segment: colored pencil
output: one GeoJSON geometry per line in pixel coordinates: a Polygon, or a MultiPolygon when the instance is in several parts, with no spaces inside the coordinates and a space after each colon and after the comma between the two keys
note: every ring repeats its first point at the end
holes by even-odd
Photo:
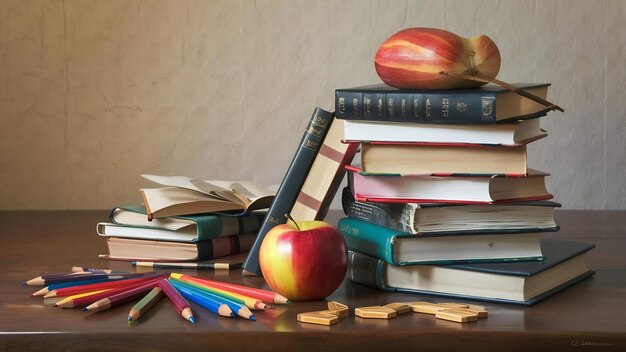
{"type": "Polygon", "coordinates": [[[109,289],[101,289],[99,290],[95,290],[81,293],[65,297],[57,297],[45,298],[43,299],[44,305],[54,305],[55,307],[59,306],[67,301],[90,296],[102,293],[111,290],[109,289]]]}
{"type": "Polygon", "coordinates": [[[163,291],[159,286],[155,287],[136,304],[132,307],[128,315],[128,320],[129,322],[138,320],[141,317],[161,299],[163,295],[163,291]]]}
{"type": "MultiPolygon", "coordinates": [[[[256,321],[255,317],[248,307],[240,301],[228,298],[197,288],[193,286],[188,282],[180,280],[174,278],[170,278],[170,282],[173,284],[175,283],[179,283],[183,286],[185,286],[196,293],[223,303],[227,304],[234,313],[239,316],[243,318],[248,319],[252,321],[256,321]]],[[[174,286],[178,289],[180,286],[174,286]]]]}
{"type": "Polygon", "coordinates": [[[50,292],[60,288],[88,285],[103,282],[109,282],[120,281],[118,280],[110,280],[102,278],[102,279],[91,280],[87,280],[71,282],[61,283],[55,284],[51,284],[35,292],[30,296],[44,296],[50,292]]]}
{"type": "Polygon", "coordinates": [[[247,307],[252,310],[262,310],[268,308],[266,304],[259,300],[255,298],[224,290],[204,285],[181,278],[178,280],[184,281],[190,285],[194,287],[217,295],[229,299],[231,299],[239,303],[243,304],[247,307]]]}
{"type": "Polygon", "coordinates": [[[136,299],[142,296],[153,288],[156,287],[161,279],[157,279],[123,291],[118,293],[110,294],[107,291],[101,294],[107,294],[107,296],[94,302],[82,309],[85,311],[98,312],[119,306],[136,299]]]}
{"type": "Polygon", "coordinates": [[[149,276],[153,276],[156,274],[163,273],[165,272],[150,272],[148,273],[138,273],[116,274],[94,273],[77,273],[59,276],[51,279],[39,278],[32,279],[26,282],[27,285],[32,286],[38,285],[39,286],[54,284],[59,283],[72,282],[85,280],[90,279],[94,280],[98,279],[117,280],[127,278],[132,278],[149,276]]]}
{"type": "Polygon", "coordinates": [[[195,319],[190,305],[185,299],[171,284],[168,280],[165,279],[158,282],[158,284],[178,313],[180,315],[185,319],[189,321],[193,324],[195,324],[195,319]]]}
{"type": "Polygon", "coordinates": [[[195,303],[212,312],[221,316],[230,317],[234,317],[235,315],[227,304],[197,293],[191,289],[182,284],[170,280],[171,285],[186,299],[195,303]]]}
{"type": "Polygon", "coordinates": [[[153,283],[155,284],[164,277],[156,277],[151,280],[143,281],[139,283],[133,284],[123,287],[115,288],[108,291],[88,296],[75,299],[65,300],[56,304],[63,308],[81,308],[89,305],[99,300],[109,297],[109,296],[121,293],[126,292],[135,288],[153,283]]]}
{"type": "Polygon", "coordinates": [[[200,270],[204,269],[215,270],[227,270],[239,268],[241,267],[243,263],[200,263],[178,262],[159,262],[137,261],[131,261],[131,265],[141,267],[145,267],[167,269],[191,269],[200,270]]]}
{"type": "Polygon", "coordinates": [[[171,273],[171,277],[179,279],[183,278],[186,280],[208,286],[213,287],[259,299],[260,300],[267,303],[282,304],[291,303],[288,299],[280,295],[273,292],[255,288],[213,280],[203,279],[188,275],[177,273],[171,273]]]}
{"type": "Polygon", "coordinates": [[[73,272],[94,272],[98,273],[102,272],[103,273],[109,274],[128,273],[125,271],[114,270],[108,269],[91,268],[75,266],[71,268],[72,273],[73,272]]]}
{"type": "Polygon", "coordinates": [[[44,274],[42,275],[28,280],[23,284],[30,286],[42,286],[48,284],[56,282],[54,281],[62,282],[79,281],[73,279],[78,278],[82,278],[87,276],[91,277],[94,273],[86,272],[67,272],[65,273],[44,274]]]}
{"type": "Polygon", "coordinates": [[[53,290],[45,295],[44,294],[44,298],[57,297],[65,297],[83,292],[87,292],[99,289],[114,288],[125,287],[129,285],[147,281],[152,279],[156,277],[166,277],[165,273],[158,275],[134,278],[111,281],[107,281],[93,284],[77,286],[72,286],[53,290]]]}

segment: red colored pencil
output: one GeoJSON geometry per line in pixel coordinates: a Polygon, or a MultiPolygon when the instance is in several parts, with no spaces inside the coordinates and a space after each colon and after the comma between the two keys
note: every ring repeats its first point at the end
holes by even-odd
{"type": "Polygon", "coordinates": [[[269,303],[282,304],[291,303],[288,299],[274,292],[224,282],[198,278],[190,275],[172,273],[171,277],[204,285],[229,291],[247,296],[256,298],[264,302],[269,303]]]}
{"type": "Polygon", "coordinates": [[[114,294],[109,293],[111,292],[102,292],[105,294],[109,294],[104,298],[100,299],[90,304],[82,309],[85,311],[97,312],[107,310],[111,308],[119,306],[141,297],[147,292],[152,290],[154,287],[158,286],[158,282],[163,279],[161,277],[160,279],[148,282],[127,290],[114,294]]]}
{"type": "Polygon", "coordinates": [[[195,324],[195,319],[193,313],[189,304],[185,299],[171,284],[168,280],[161,280],[158,284],[174,307],[178,313],[184,318],[189,321],[193,324],[195,324]]]}
{"type": "Polygon", "coordinates": [[[92,295],[69,300],[63,300],[54,305],[64,308],[78,308],[85,307],[97,301],[113,295],[125,292],[133,289],[137,287],[155,284],[150,287],[154,287],[159,280],[163,279],[163,277],[157,277],[150,280],[134,284],[124,287],[117,288],[96,294],[92,295]]]}
{"type": "Polygon", "coordinates": [[[88,285],[76,286],[67,287],[54,290],[45,295],[44,294],[44,298],[59,297],[66,297],[77,294],[104,289],[113,288],[126,287],[132,284],[139,283],[151,280],[157,277],[166,277],[168,274],[160,274],[158,275],[153,275],[142,277],[119,280],[114,281],[97,283],[88,285]]]}

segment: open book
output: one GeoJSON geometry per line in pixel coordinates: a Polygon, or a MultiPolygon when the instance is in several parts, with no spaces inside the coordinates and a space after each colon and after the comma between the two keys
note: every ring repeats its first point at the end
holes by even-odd
{"type": "Polygon", "coordinates": [[[215,212],[231,212],[244,214],[254,210],[268,208],[274,199],[274,193],[265,187],[246,181],[224,181],[202,180],[181,176],[161,176],[144,174],[142,177],[166,187],[158,188],[145,188],[140,190],[146,207],[148,219],[182,215],[215,212]]]}

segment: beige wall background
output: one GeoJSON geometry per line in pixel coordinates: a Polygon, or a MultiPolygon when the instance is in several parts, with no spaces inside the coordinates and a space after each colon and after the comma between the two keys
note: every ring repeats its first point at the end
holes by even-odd
{"type": "Polygon", "coordinates": [[[37,0],[0,0],[0,209],[93,209],[140,201],[138,188],[151,185],[139,177],[140,173],[175,174],[212,179],[251,179],[264,184],[280,184],[314,107],[333,109],[334,89],[379,82],[372,64],[378,45],[400,29],[419,26],[444,28],[465,37],[488,34],[499,46],[503,62],[499,78],[509,82],[551,82],[550,99],[567,109],[565,113],[552,113],[542,122],[550,137],[530,146],[530,166],[552,173],[547,185],[566,209],[626,209],[626,98],[626,2],[621,0],[423,1],[283,1],[37,0]]]}

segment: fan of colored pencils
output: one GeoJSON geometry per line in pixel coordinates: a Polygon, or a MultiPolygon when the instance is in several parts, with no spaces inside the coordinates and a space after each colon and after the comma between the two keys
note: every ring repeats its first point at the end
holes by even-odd
{"type": "Polygon", "coordinates": [[[222,317],[241,317],[253,321],[257,320],[252,311],[260,311],[272,308],[271,304],[285,304],[290,303],[285,297],[270,291],[218,281],[198,278],[190,275],[160,271],[144,273],[130,273],[79,267],[73,267],[72,272],[42,275],[25,282],[26,286],[46,286],[31,295],[43,298],[45,304],[66,308],[81,308],[85,311],[96,312],[107,310],[138,299],[138,301],[131,309],[128,315],[129,322],[138,320],[165,295],[181,317],[193,324],[196,320],[189,301],[222,317]]]}

